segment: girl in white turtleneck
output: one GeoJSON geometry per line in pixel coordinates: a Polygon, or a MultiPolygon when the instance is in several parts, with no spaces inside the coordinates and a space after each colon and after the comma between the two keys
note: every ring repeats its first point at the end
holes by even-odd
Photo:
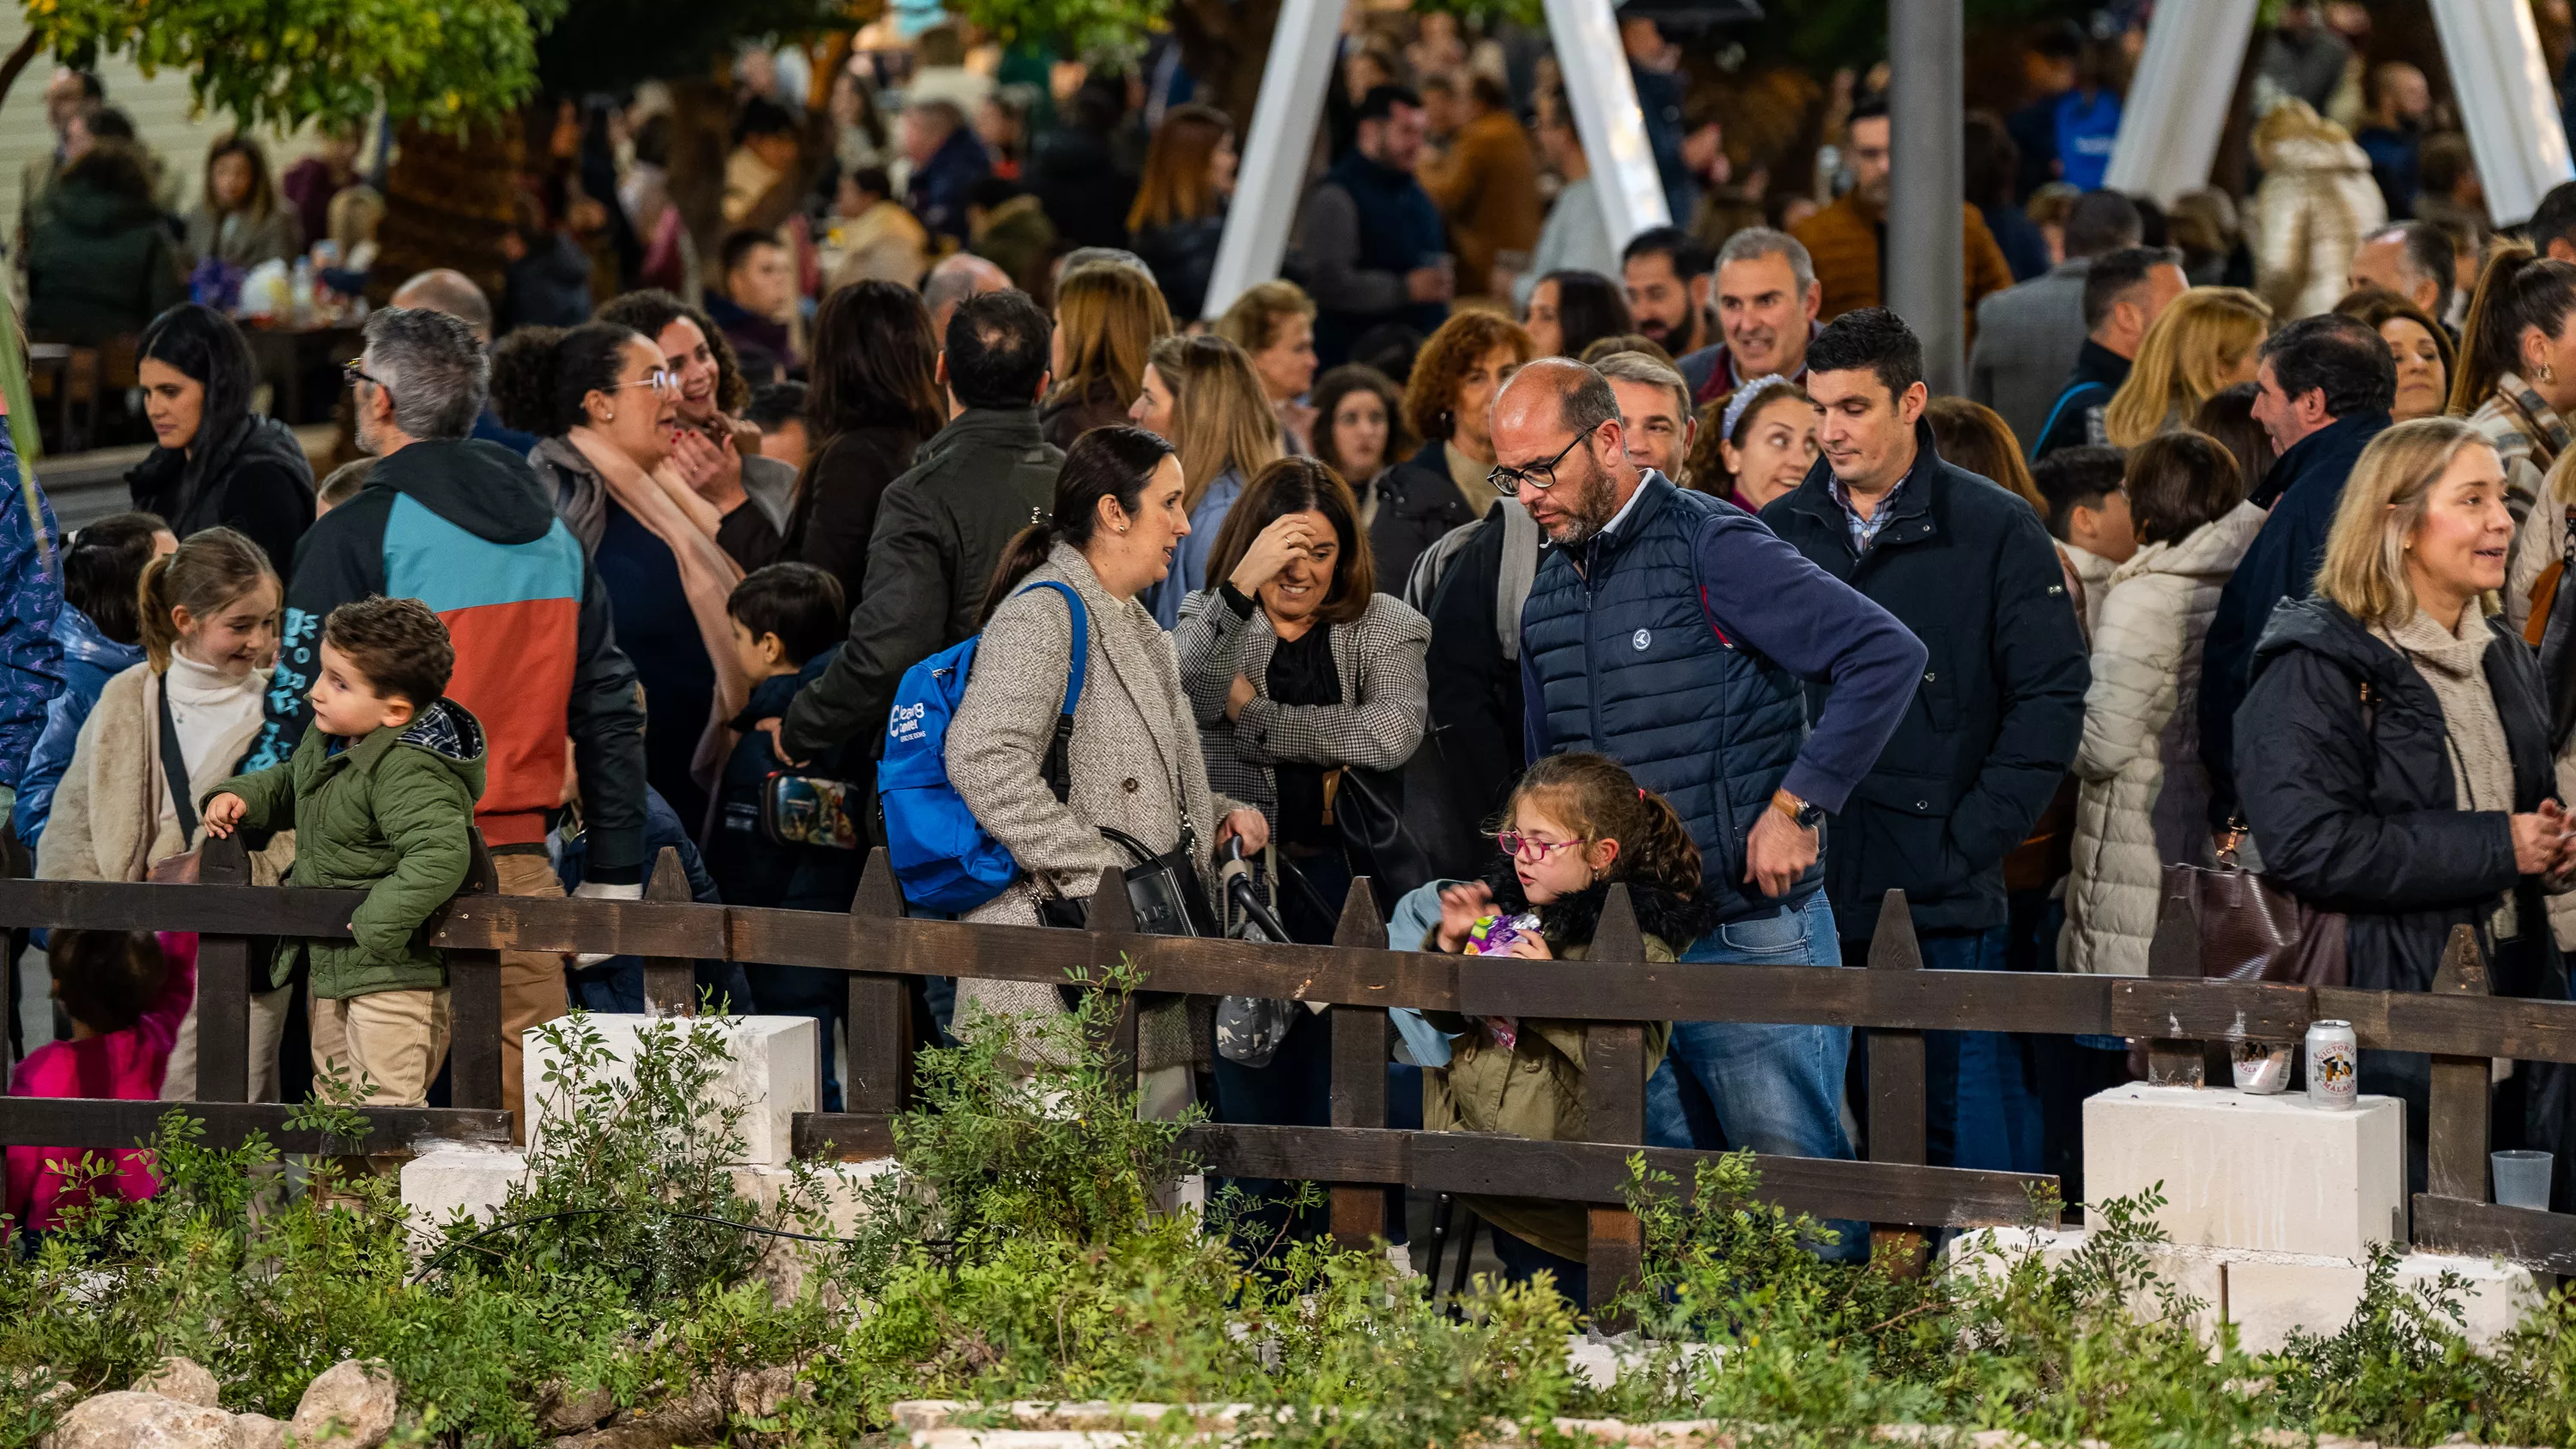
{"type": "MultiPolygon", "coordinates": [[[[81,731],[38,851],[39,878],[136,882],[148,879],[155,863],[188,851],[204,839],[194,804],[202,790],[237,772],[262,727],[264,697],[277,650],[282,586],[264,551],[242,533],[217,526],[186,538],[174,553],[150,563],[141,577],[138,616],[147,658],[109,680],[81,731]]],[[[266,990],[265,962],[253,962],[251,1011],[252,1099],[275,1100],[288,987],[266,990]]],[[[196,1100],[197,1054],[196,1011],[192,1005],[171,1054],[163,1100],[196,1100]]],[[[275,885],[292,859],[292,837],[283,836],[252,858],[254,884],[275,885]]]]}

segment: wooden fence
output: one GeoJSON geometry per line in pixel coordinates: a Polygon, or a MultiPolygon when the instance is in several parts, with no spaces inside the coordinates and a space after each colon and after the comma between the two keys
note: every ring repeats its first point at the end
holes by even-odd
{"type": "MultiPolygon", "coordinates": [[[[1925,971],[1901,891],[1887,894],[1864,969],[1649,963],[1624,889],[1614,886],[1589,958],[1582,966],[1392,950],[1368,882],[1356,882],[1330,948],[1136,935],[1117,873],[1106,875],[1085,931],[905,918],[882,854],[871,860],[849,915],[688,903],[676,857],[666,853],[643,902],[497,896],[480,849],[473,878],[433,924],[452,969],[451,1108],[370,1109],[367,1151],[405,1151],[424,1140],[504,1143],[511,1133],[500,1090],[500,950],[640,955],[648,1008],[672,1015],[690,1010],[696,959],[806,966],[849,972],[848,1111],[796,1117],[796,1150],[807,1156],[883,1156],[913,1079],[907,976],[935,975],[1048,983],[1125,958],[1153,991],[1298,999],[1331,1007],[1331,1126],[1318,1128],[1206,1125],[1190,1143],[1213,1172],[1329,1184],[1333,1232],[1355,1243],[1385,1231],[1383,1187],[1560,1199],[1588,1205],[1591,1295],[1604,1301],[1639,1261],[1639,1228],[1619,1196],[1644,1133],[1643,1021],[1676,1020],[1835,1025],[1868,1031],[1868,1161],[1761,1157],[1761,1196],[1796,1211],[1874,1224],[1876,1234],[1920,1253],[1923,1229],[2025,1222],[2030,1188],[2053,1179],[1927,1166],[1924,1031],[1948,1029],[2149,1038],[2152,1082],[2199,1085],[2211,1043],[2233,1037],[2297,1041],[2313,1019],[2350,1020],[2362,1046],[2432,1054],[2430,1181],[2412,1209],[2415,1244],[2576,1273],[2576,1216],[2492,1206],[2486,1192],[2489,1067],[2495,1057],[2576,1064],[2576,1004],[2493,998],[2471,935],[2456,932],[2430,994],[2203,981],[2187,902],[2167,901],[2147,978],[1925,971]],[[1388,1007],[1586,1021],[1588,1141],[1575,1143],[1387,1128],[1388,1007]]],[[[213,842],[197,886],[0,880],[0,927],[199,931],[201,1116],[216,1141],[263,1130],[288,1151],[351,1151],[354,1145],[283,1130],[287,1107],[245,1102],[252,935],[344,935],[360,892],[251,887],[238,845],[213,842]]],[[[149,1134],[162,1103],[0,1099],[0,1145],[125,1146],[149,1134]]],[[[1701,1152],[1645,1150],[1648,1163],[1686,1178],[1701,1152]]],[[[1131,1061],[1136,1027],[1131,1006],[1111,1041],[1131,1061]]]]}

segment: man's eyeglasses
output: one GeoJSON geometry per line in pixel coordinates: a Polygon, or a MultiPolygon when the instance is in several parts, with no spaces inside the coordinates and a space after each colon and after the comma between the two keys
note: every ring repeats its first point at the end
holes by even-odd
{"type": "Polygon", "coordinates": [[[363,382],[382,388],[384,385],[365,370],[363,357],[349,360],[343,364],[342,370],[344,383],[354,388],[356,384],[363,382]]]}
{"type": "Polygon", "coordinates": [[[1542,863],[1558,852],[1581,843],[1577,840],[1551,842],[1538,840],[1515,831],[1507,830],[1496,835],[1497,844],[1512,858],[1533,863],[1542,863]]]}
{"type": "Polygon", "coordinates": [[[1544,492],[1556,484],[1555,470],[1568,454],[1588,440],[1596,429],[1579,433],[1556,455],[1548,460],[1517,469],[1496,466],[1489,472],[1488,481],[1503,497],[1515,496],[1524,484],[1544,492]]]}

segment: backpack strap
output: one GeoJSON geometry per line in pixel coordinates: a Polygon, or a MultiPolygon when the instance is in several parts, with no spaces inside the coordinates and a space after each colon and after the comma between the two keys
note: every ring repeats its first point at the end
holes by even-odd
{"type": "Polygon", "coordinates": [[[1068,677],[1058,717],[1042,767],[1042,774],[1060,804],[1067,801],[1069,794],[1069,751],[1074,725],[1074,714],[1084,686],[1088,652],[1088,612],[1077,592],[1068,584],[1058,581],[1041,581],[1020,592],[1048,589],[1060,594],[1068,607],[1072,634],[1068,677]]]}

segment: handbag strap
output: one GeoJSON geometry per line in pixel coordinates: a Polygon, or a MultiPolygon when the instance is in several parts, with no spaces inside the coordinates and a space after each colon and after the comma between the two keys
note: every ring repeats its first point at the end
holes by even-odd
{"type": "Polygon", "coordinates": [[[1040,771],[1059,804],[1068,803],[1070,784],[1069,752],[1074,728],[1074,715],[1084,686],[1088,655],[1088,615],[1082,600],[1070,585],[1057,581],[1040,581],[1022,592],[1048,588],[1064,597],[1069,612],[1071,627],[1070,664],[1061,706],[1040,771]]]}
{"type": "Polygon", "coordinates": [[[183,841],[194,841],[198,830],[199,818],[190,797],[191,789],[183,751],[171,709],[165,676],[156,692],[159,748],[165,780],[180,827],[183,841]]]}

